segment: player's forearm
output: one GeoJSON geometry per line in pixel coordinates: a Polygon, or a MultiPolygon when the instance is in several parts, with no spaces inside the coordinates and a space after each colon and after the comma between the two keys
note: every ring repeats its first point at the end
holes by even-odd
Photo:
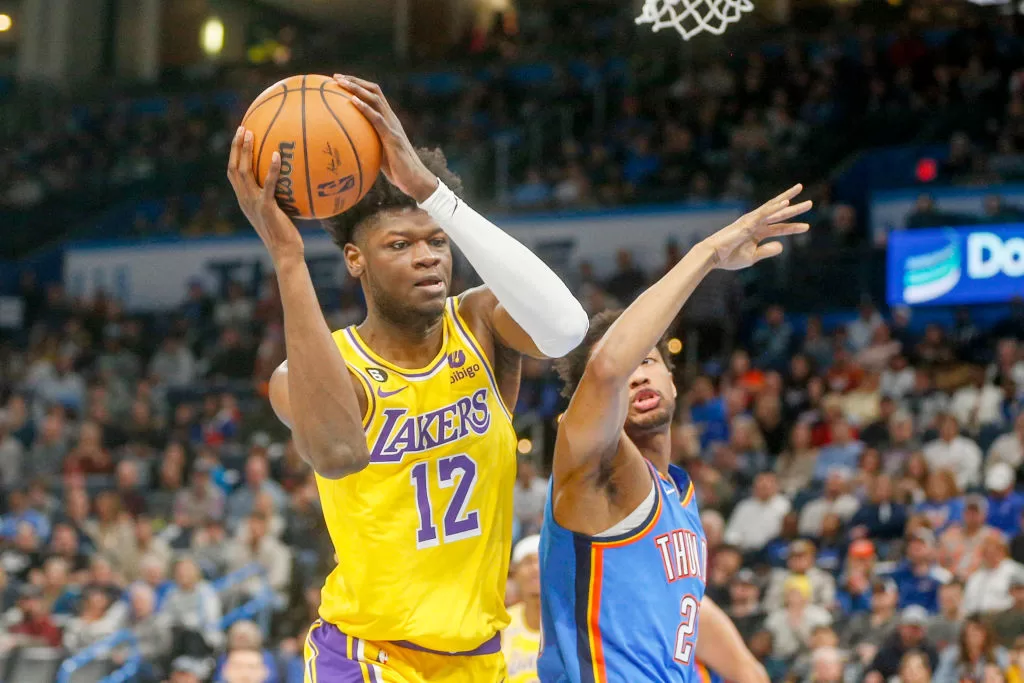
{"type": "Polygon", "coordinates": [[[657,344],[679,312],[682,306],[706,275],[713,269],[715,262],[714,251],[702,243],[694,247],[663,277],[643,293],[627,308],[595,347],[587,371],[607,382],[618,385],[628,378],[657,344]]]}
{"type": "Polygon", "coordinates": [[[297,259],[276,266],[284,314],[285,339],[288,362],[287,381],[292,431],[299,451],[322,477],[339,478],[360,470],[368,463],[369,457],[365,441],[358,400],[353,390],[346,366],[323,317],[307,267],[303,260],[297,259]]]}
{"type": "Polygon", "coordinates": [[[709,598],[705,596],[701,604],[696,652],[697,659],[726,680],[735,683],[760,683],[767,680],[766,676],[761,677],[764,669],[747,647],[741,635],[726,613],[709,598]]]}
{"type": "Polygon", "coordinates": [[[563,356],[578,345],[586,333],[589,322],[586,312],[559,277],[526,247],[459,199],[444,184],[439,184],[437,190],[421,205],[439,224],[462,252],[511,317],[530,337],[537,348],[547,356],[555,358],[563,356]]]}

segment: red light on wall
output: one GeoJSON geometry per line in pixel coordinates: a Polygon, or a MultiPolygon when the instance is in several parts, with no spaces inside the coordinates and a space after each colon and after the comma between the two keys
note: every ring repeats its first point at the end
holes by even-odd
{"type": "Polygon", "coordinates": [[[915,170],[915,176],[918,182],[927,183],[934,181],[937,178],[938,166],[935,160],[931,158],[923,158],[917,162],[915,170]]]}

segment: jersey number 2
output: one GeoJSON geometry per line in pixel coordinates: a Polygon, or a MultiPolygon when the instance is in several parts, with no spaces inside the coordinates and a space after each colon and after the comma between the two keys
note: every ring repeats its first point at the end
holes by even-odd
{"type": "MultiPolygon", "coordinates": [[[[438,486],[442,489],[456,487],[443,515],[441,536],[446,543],[480,535],[479,516],[477,510],[465,511],[476,482],[477,466],[474,460],[464,453],[437,459],[438,486]]],[[[442,541],[434,521],[433,507],[429,495],[430,462],[424,461],[416,464],[411,471],[411,479],[415,492],[418,515],[420,524],[417,533],[417,549],[436,546],[442,541]]]]}
{"type": "Polygon", "coordinates": [[[700,604],[694,596],[688,594],[682,598],[680,609],[682,621],[677,629],[674,657],[675,660],[685,665],[689,665],[693,662],[694,640],[694,634],[698,623],[700,604]]]}

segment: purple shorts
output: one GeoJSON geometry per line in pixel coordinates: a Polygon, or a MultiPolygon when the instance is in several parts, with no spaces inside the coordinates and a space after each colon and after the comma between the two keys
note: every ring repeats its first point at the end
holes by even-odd
{"type": "MultiPolygon", "coordinates": [[[[367,660],[366,641],[350,637],[342,632],[332,624],[318,620],[313,625],[307,637],[305,648],[305,672],[304,679],[306,683],[384,683],[379,666],[367,660]]],[[[375,657],[379,656],[378,648],[373,648],[375,657]]]]}
{"type": "Polygon", "coordinates": [[[385,643],[370,642],[347,635],[336,626],[318,619],[310,629],[304,648],[305,670],[304,679],[306,683],[390,683],[397,680],[406,683],[435,682],[448,683],[500,681],[504,679],[504,662],[500,649],[500,638],[497,634],[482,645],[470,652],[448,653],[432,651],[404,641],[385,643]]]}

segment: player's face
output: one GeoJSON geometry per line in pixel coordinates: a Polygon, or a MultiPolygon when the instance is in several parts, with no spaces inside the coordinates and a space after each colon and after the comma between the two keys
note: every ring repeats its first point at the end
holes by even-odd
{"type": "Polygon", "coordinates": [[[629,407],[625,426],[627,433],[643,432],[660,429],[670,424],[675,410],[676,390],[671,372],[665,363],[659,351],[655,347],[647,356],[630,377],[629,388],[629,407]]]}
{"type": "Polygon", "coordinates": [[[433,322],[442,316],[450,286],[452,271],[452,256],[448,238],[438,225],[423,211],[416,209],[388,212],[381,216],[376,224],[362,229],[355,245],[347,245],[345,252],[348,270],[353,276],[364,280],[368,305],[389,320],[404,325],[413,325],[433,322]]]}
{"type": "Polygon", "coordinates": [[[521,596],[526,597],[539,597],[540,593],[539,573],[539,560],[537,554],[532,554],[523,558],[517,565],[514,578],[521,596]]]}

